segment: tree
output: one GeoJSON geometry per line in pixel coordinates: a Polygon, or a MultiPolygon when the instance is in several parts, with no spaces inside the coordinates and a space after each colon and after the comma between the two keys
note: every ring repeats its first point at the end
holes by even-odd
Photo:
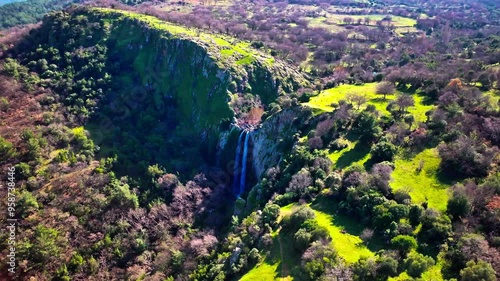
{"type": "Polygon", "coordinates": [[[9,102],[5,97],[0,97],[0,111],[4,111],[4,112],[8,110],[9,108],[10,103],[9,102]]]}
{"type": "Polygon", "coordinates": [[[335,250],[331,247],[327,241],[317,241],[312,243],[310,247],[306,250],[302,256],[302,263],[301,261],[302,268],[307,277],[311,280],[320,280],[321,276],[330,269],[334,267],[337,262],[337,254],[335,250]]]}
{"type": "Polygon", "coordinates": [[[371,257],[371,258],[362,257],[361,259],[356,262],[353,266],[353,272],[355,276],[355,280],[363,281],[367,281],[376,280],[377,278],[377,264],[375,259],[371,257]]]}
{"type": "Polygon", "coordinates": [[[368,243],[368,241],[373,237],[374,233],[374,231],[373,230],[369,228],[366,228],[361,232],[360,237],[367,245],[368,243]]]}
{"type": "Polygon", "coordinates": [[[291,226],[294,230],[295,229],[299,228],[306,220],[313,219],[315,216],[314,211],[308,206],[303,206],[298,209],[291,214],[290,219],[291,226]]]}
{"type": "Polygon", "coordinates": [[[416,227],[420,222],[421,217],[423,212],[423,208],[418,205],[413,205],[410,207],[409,214],[409,221],[412,226],[416,227]]]}
{"type": "Polygon", "coordinates": [[[399,235],[391,239],[391,245],[398,250],[405,256],[412,250],[417,248],[417,243],[415,238],[407,235],[399,235]]]}
{"type": "Polygon", "coordinates": [[[361,106],[367,102],[368,100],[368,98],[364,95],[357,93],[347,93],[346,95],[346,99],[348,102],[356,105],[356,109],[359,110],[361,106]]]}
{"type": "Polygon", "coordinates": [[[387,141],[381,141],[381,142],[374,144],[371,149],[372,160],[375,162],[390,161],[392,161],[397,152],[397,147],[391,143],[387,141]]]}
{"type": "Polygon", "coordinates": [[[414,253],[410,254],[404,261],[405,267],[407,271],[408,275],[409,275],[415,278],[419,278],[425,271],[434,265],[434,261],[431,257],[422,255],[422,254],[414,252],[414,253]]]}
{"type": "Polygon", "coordinates": [[[376,88],[376,94],[383,95],[383,97],[385,100],[387,95],[391,95],[395,93],[395,89],[394,84],[388,81],[384,81],[380,83],[379,83],[376,88]]]}
{"type": "Polygon", "coordinates": [[[313,235],[306,230],[307,229],[301,228],[294,235],[294,245],[296,249],[300,252],[302,252],[306,250],[309,246],[312,236],[313,235]]]}
{"type": "Polygon", "coordinates": [[[439,154],[442,159],[441,163],[441,167],[444,171],[461,178],[466,177],[478,177],[487,175],[489,169],[495,155],[498,150],[496,147],[490,148],[475,136],[470,137],[466,136],[461,136],[454,142],[446,144],[441,144],[438,148],[439,154]]]}
{"type": "Polygon", "coordinates": [[[398,107],[399,107],[399,111],[402,112],[406,111],[407,108],[411,106],[414,106],[415,103],[414,98],[410,95],[402,94],[398,96],[395,102],[398,107]]]}
{"type": "Polygon", "coordinates": [[[397,274],[398,264],[397,260],[389,256],[382,256],[377,259],[377,277],[381,278],[382,276],[382,280],[385,280],[385,278],[398,275],[397,274]]]}
{"type": "Polygon", "coordinates": [[[453,218],[460,218],[465,216],[469,214],[471,208],[471,204],[470,204],[468,199],[465,195],[461,194],[454,193],[452,197],[448,200],[447,207],[447,213],[453,218]]]}
{"type": "Polygon", "coordinates": [[[264,208],[262,214],[263,222],[272,225],[276,224],[276,221],[279,216],[280,212],[280,206],[275,204],[267,204],[264,208]]]}
{"type": "Polygon", "coordinates": [[[471,260],[471,261],[467,262],[466,267],[460,271],[461,281],[496,281],[495,271],[490,264],[480,260],[477,263],[471,260]]]}

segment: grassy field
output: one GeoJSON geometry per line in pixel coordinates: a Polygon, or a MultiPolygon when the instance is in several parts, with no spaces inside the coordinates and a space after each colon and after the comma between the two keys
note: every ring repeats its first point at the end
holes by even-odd
{"type": "Polygon", "coordinates": [[[392,175],[393,180],[390,186],[395,190],[404,189],[408,190],[413,202],[420,203],[428,201],[430,207],[445,211],[448,198],[448,190],[449,184],[443,183],[439,176],[438,172],[440,160],[437,149],[427,149],[408,159],[405,159],[399,155],[395,162],[395,169],[392,175]],[[417,169],[422,162],[422,169],[419,173],[417,169]]]}
{"type": "MultiPolygon", "coordinates": [[[[436,149],[427,149],[408,159],[399,154],[395,162],[395,170],[392,175],[393,179],[391,185],[395,190],[402,189],[408,189],[413,201],[417,203],[428,201],[430,207],[436,208],[440,210],[445,210],[448,197],[447,184],[440,181],[438,171],[440,160],[436,149]],[[422,161],[423,167],[421,172],[417,174],[417,169],[422,161]]],[[[323,91],[320,95],[313,97],[306,105],[321,112],[334,110],[330,105],[344,99],[348,93],[357,93],[365,95],[369,101],[368,104],[372,104],[383,114],[390,114],[386,109],[387,105],[390,101],[395,99],[396,95],[387,96],[386,100],[376,94],[377,83],[367,83],[363,85],[343,85],[323,91]]],[[[360,145],[356,137],[346,137],[350,144],[347,148],[329,154],[329,158],[333,161],[335,169],[342,169],[354,164],[365,164],[370,158],[370,147],[360,145]]],[[[409,112],[415,116],[415,124],[426,121],[425,113],[435,107],[425,103],[425,97],[418,94],[414,94],[415,106],[409,108],[409,112]]],[[[492,96],[495,97],[495,93],[488,93],[492,96]]]]}
{"type": "Polygon", "coordinates": [[[340,32],[345,31],[347,30],[343,27],[337,24],[332,22],[332,21],[325,17],[319,17],[311,18],[313,17],[309,17],[305,19],[309,21],[308,27],[320,27],[332,32],[340,32]]]}
{"type": "MultiPolygon", "coordinates": [[[[431,149],[427,149],[409,158],[407,158],[400,154],[396,157],[395,164],[395,169],[392,174],[392,179],[391,186],[395,191],[401,189],[408,190],[413,202],[420,203],[427,201],[430,207],[445,211],[448,198],[449,198],[448,188],[452,185],[440,176],[439,171],[440,159],[436,148],[431,149]],[[422,162],[422,170],[418,173],[418,169],[422,162]]],[[[349,147],[342,150],[331,153],[329,157],[334,164],[334,168],[339,169],[343,169],[354,164],[364,165],[370,158],[370,147],[358,145],[358,141],[349,143],[349,147]]]]}
{"type": "MultiPolygon", "coordinates": [[[[258,264],[238,280],[243,281],[251,281],[255,280],[270,281],[276,280],[285,281],[297,280],[298,279],[293,277],[290,269],[297,267],[300,262],[300,258],[294,250],[292,238],[285,235],[278,230],[277,232],[273,233],[273,245],[269,252],[265,257],[263,261],[258,264]],[[286,259],[281,258],[286,256],[286,259]]],[[[285,216],[290,215],[296,204],[291,204],[280,208],[280,220],[285,216]]]]}
{"type": "Polygon", "coordinates": [[[315,209],[316,219],[319,225],[327,228],[332,239],[332,244],[334,248],[343,259],[348,263],[354,263],[364,256],[369,257],[374,256],[374,252],[373,252],[367,248],[357,234],[359,234],[358,231],[353,232],[354,234],[347,232],[347,229],[354,228],[360,229],[351,219],[337,214],[333,215],[322,212],[315,209]],[[346,223],[350,225],[350,227],[344,227],[346,223]]]}
{"type": "Polygon", "coordinates": [[[327,156],[333,161],[335,169],[342,169],[354,164],[358,164],[363,165],[369,160],[370,156],[369,151],[370,153],[370,146],[361,145],[357,140],[353,142],[350,142],[348,146],[344,149],[331,153],[327,156]]]}
{"type": "Polygon", "coordinates": [[[331,13],[327,15],[327,19],[335,22],[339,24],[343,24],[343,19],[347,17],[352,18],[356,23],[358,19],[364,20],[365,18],[369,18],[371,21],[369,25],[373,26],[376,25],[376,22],[381,20],[388,16],[392,18],[391,23],[396,27],[412,27],[417,24],[415,19],[397,16],[387,15],[354,15],[334,14],[331,13]]]}
{"type": "MultiPolygon", "coordinates": [[[[314,211],[318,224],[328,229],[329,233],[332,238],[332,245],[339,255],[349,263],[355,263],[360,257],[367,256],[374,256],[374,252],[380,249],[381,243],[376,239],[367,246],[362,241],[359,236],[365,227],[343,214],[338,213],[335,204],[320,196],[314,203],[310,205],[314,211]]],[[[283,212],[284,214],[291,213],[295,205],[288,205],[283,212]]]]}
{"type": "Polygon", "coordinates": [[[252,281],[256,280],[267,281],[275,281],[273,280],[287,281],[298,280],[292,276],[291,269],[296,268],[299,264],[300,255],[299,257],[294,250],[292,238],[279,233],[276,233],[273,238],[273,245],[268,255],[264,259],[264,260],[249,271],[238,280],[243,281],[252,281]],[[284,259],[281,257],[287,257],[284,259]]]}
{"type": "MultiPolygon", "coordinates": [[[[304,105],[310,106],[309,107],[323,111],[332,111],[333,109],[331,106],[332,103],[337,103],[341,100],[345,100],[347,93],[355,93],[364,95],[368,100],[368,104],[374,105],[378,111],[388,116],[390,113],[386,108],[389,103],[396,98],[398,94],[404,94],[398,91],[395,95],[388,95],[385,100],[382,95],[376,95],[376,88],[378,83],[374,82],[375,83],[366,83],[362,85],[357,85],[345,84],[322,91],[321,94],[311,98],[309,102],[304,105]]],[[[409,108],[408,111],[415,116],[415,123],[422,122],[426,120],[425,112],[431,110],[434,106],[425,103],[425,97],[418,94],[414,94],[412,95],[415,100],[415,106],[409,108]]],[[[362,109],[367,106],[362,106],[361,109],[362,109]]]]}

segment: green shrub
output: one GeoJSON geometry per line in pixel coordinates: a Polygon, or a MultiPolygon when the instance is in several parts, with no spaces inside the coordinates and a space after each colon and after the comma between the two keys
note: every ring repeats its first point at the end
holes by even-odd
{"type": "Polygon", "coordinates": [[[387,141],[382,141],[373,145],[371,151],[372,159],[374,162],[391,161],[392,161],[397,152],[397,147],[391,143],[387,141]]]}
{"type": "Polygon", "coordinates": [[[301,227],[294,235],[294,245],[296,249],[300,252],[304,251],[308,248],[311,241],[312,236],[306,229],[302,228],[301,227]]]}
{"type": "Polygon", "coordinates": [[[4,97],[0,97],[0,111],[4,111],[4,112],[8,110],[10,105],[9,101],[4,97]]]}
{"type": "Polygon", "coordinates": [[[17,154],[16,149],[12,146],[14,145],[2,137],[0,135],[0,162],[2,162],[6,161],[11,158],[15,157],[17,154]]]}
{"type": "Polygon", "coordinates": [[[399,235],[391,239],[391,245],[402,253],[406,255],[408,253],[412,250],[417,248],[417,243],[415,238],[407,235],[399,235]]]}
{"type": "Polygon", "coordinates": [[[411,253],[404,261],[405,266],[407,273],[411,276],[415,278],[419,278],[424,272],[434,265],[434,261],[431,257],[422,255],[423,254],[417,253],[411,253]]]}
{"type": "Polygon", "coordinates": [[[460,271],[461,281],[493,281],[497,280],[495,275],[495,271],[490,264],[480,260],[478,262],[472,261],[467,262],[467,267],[460,271]]]}

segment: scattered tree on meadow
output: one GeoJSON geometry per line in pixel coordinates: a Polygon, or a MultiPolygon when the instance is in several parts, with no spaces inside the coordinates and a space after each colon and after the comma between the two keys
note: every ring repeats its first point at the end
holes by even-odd
{"type": "Polygon", "coordinates": [[[395,102],[398,107],[399,107],[399,111],[402,112],[406,111],[407,108],[415,105],[415,101],[413,97],[410,95],[402,94],[398,96],[395,102]]]}
{"type": "Polygon", "coordinates": [[[385,100],[387,95],[391,95],[395,93],[395,89],[394,84],[388,81],[383,81],[377,85],[376,92],[376,94],[383,95],[383,97],[385,100]]]}

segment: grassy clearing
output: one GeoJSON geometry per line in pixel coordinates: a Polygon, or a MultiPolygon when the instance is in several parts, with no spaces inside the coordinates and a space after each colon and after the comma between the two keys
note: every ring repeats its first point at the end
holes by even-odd
{"type": "MultiPolygon", "coordinates": [[[[252,281],[256,280],[269,281],[273,281],[277,279],[275,276],[276,276],[276,272],[279,265],[279,263],[269,264],[265,262],[262,262],[255,267],[244,275],[244,276],[239,279],[241,281],[252,281]]],[[[281,280],[293,280],[293,279],[289,277],[281,280]]]]}
{"type": "Polygon", "coordinates": [[[349,263],[353,263],[357,261],[362,257],[367,257],[374,256],[376,251],[382,249],[383,243],[379,237],[374,236],[368,244],[363,243],[359,236],[366,227],[349,217],[338,212],[336,204],[323,197],[319,197],[311,206],[315,213],[318,224],[327,228],[332,238],[332,244],[342,258],[343,258],[349,263]]]}
{"type": "Polygon", "coordinates": [[[316,17],[314,18],[310,17],[304,18],[309,21],[308,26],[313,28],[316,27],[323,28],[331,32],[341,32],[346,30],[345,28],[335,23],[334,23],[329,19],[325,17],[316,17]]]}
{"type": "Polygon", "coordinates": [[[104,14],[117,14],[125,17],[139,20],[147,24],[154,29],[164,31],[173,36],[182,37],[186,36],[190,38],[195,38],[210,45],[217,46],[221,49],[220,54],[226,58],[230,58],[237,54],[240,57],[237,62],[237,64],[249,64],[255,60],[255,57],[261,57],[266,62],[272,63],[272,57],[259,53],[252,49],[249,42],[242,41],[228,36],[211,34],[206,33],[194,28],[188,28],[161,20],[155,17],[128,11],[119,10],[104,8],[92,8],[104,14]]]}
{"type": "Polygon", "coordinates": [[[404,189],[408,190],[413,202],[420,203],[427,201],[430,207],[435,208],[442,211],[446,210],[447,201],[449,197],[447,188],[449,187],[449,184],[444,183],[440,180],[438,172],[439,166],[441,161],[436,148],[431,149],[427,149],[408,159],[404,159],[401,155],[395,160],[395,169],[392,175],[393,180],[390,186],[395,190],[404,189]],[[422,162],[423,167],[420,172],[417,171],[422,162]]]}
{"type": "MultiPolygon", "coordinates": [[[[276,280],[285,281],[299,280],[295,276],[300,264],[300,256],[294,249],[292,237],[281,232],[273,233],[273,245],[262,261],[240,278],[239,281],[251,281],[255,280],[270,281],[276,280]]],[[[293,204],[286,207],[284,207],[284,213],[291,212],[293,204]]]]}
{"type": "MultiPolygon", "coordinates": [[[[318,224],[328,229],[329,233],[332,238],[332,245],[343,259],[349,263],[353,263],[365,256],[369,257],[374,256],[376,251],[382,248],[382,242],[374,237],[368,246],[363,243],[359,236],[364,227],[346,216],[337,213],[334,205],[325,198],[319,198],[311,206],[315,213],[318,224]]],[[[294,250],[293,241],[293,234],[286,234],[280,231],[273,235],[273,246],[262,261],[238,280],[243,281],[251,281],[255,280],[264,281],[269,281],[276,280],[285,281],[298,280],[297,270],[300,263],[300,255],[294,250]]],[[[298,205],[294,203],[280,208],[280,217],[289,216],[298,205]]]]}
{"type": "Polygon", "coordinates": [[[370,157],[369,151],[370,153],[370,147],[365,145],[361,145],[358,141],[348,143],[348,147],[338,151],[333,151],[335,152],[329,154],[328,156],[333,163],[336,169],[342,169],[354,164],[364,165],[369,159],[370,157]]]}
{"type": "Polygon", "coordinates": [[[354,15],[334,14],[331,13],[327,15],[328,19],[343,25],[343,19],[347,17],[354,19],[354,23],[359,19],[363,20],[368,17],[371,21],[369,25],[373,26],[377,24],[375,23],[387,17],[391,17],[391,23],[396,27],[412,27],[416,25],[416,21],[415,19],[397,16],[387,15],[354,15]]]}
{"type": "MultiPolygon", "coordinates": [[[[332,103],[337,103],[341,100],[345,100],[347,93],[355,93],[364,95],[368,100],[368,104],[374,105],[378,111],[385,115],[390,115],[390,112],[386,108],[389,103],[396,98],[398,94],[404,94],[398,91],[395,95],[388,95],[385,100],[381,95],[376,95],[376,88],[378,83],[374,82],[372,83],[366,83],[362,85],[357,85],[345,84],[322,91],[321,94],[311,98],[311,99],[306,105],[314,109],[318,109],[326,112],[333,111],[332,103]]],[[[413,98],[415,99],[415,106],[409,108],[408,111],[414,115],[416,125],[419,122],[424,122],[426,119],[425,112],[430,110],[435,106],[426,104],[424,96],[417,94],[413,94],[413,98]]],[[[363,109],[367,106],[363,106],[359,109],[363,109]]]]}
{"type": "MultiPolygon", "coordinates": [[[[374,253],[368,249],[361,239],[357,236],[344,231],[343,227],[336,224],[338,219],[339,215],[332,215],[316,210],[314,210],[316,217],[316,219],[319,225],[327,228],[332,239],[332,244],[340,256],[348,263],[353,263],[359,260],[361,257],[365,256],[367,257],[374,256],[374,253]]],[[[350,223],[353,224],[352,220],[350,223]]]]}
{"type": "MultiPolygon", "coordinates": [[[[332,103],[337,103],[341,100],[345,99],[346,94],[351,93],[358,93],[364,95],[371,100],[371,99],[380,98],[375,94],[377,83],[366,83],[361,85],[344,84],[333,88],[327,89],[321,92],[321,94],[311,98],[311,100],[305,104],[311,107],[320,109],[324,111],[332,111],[333,109],[331,106],[332,103]]],[[[389,100],[392,97],[388,97],[389,100]]],[[[382,109],[385,110],[385,107],[382,109]]]]}

